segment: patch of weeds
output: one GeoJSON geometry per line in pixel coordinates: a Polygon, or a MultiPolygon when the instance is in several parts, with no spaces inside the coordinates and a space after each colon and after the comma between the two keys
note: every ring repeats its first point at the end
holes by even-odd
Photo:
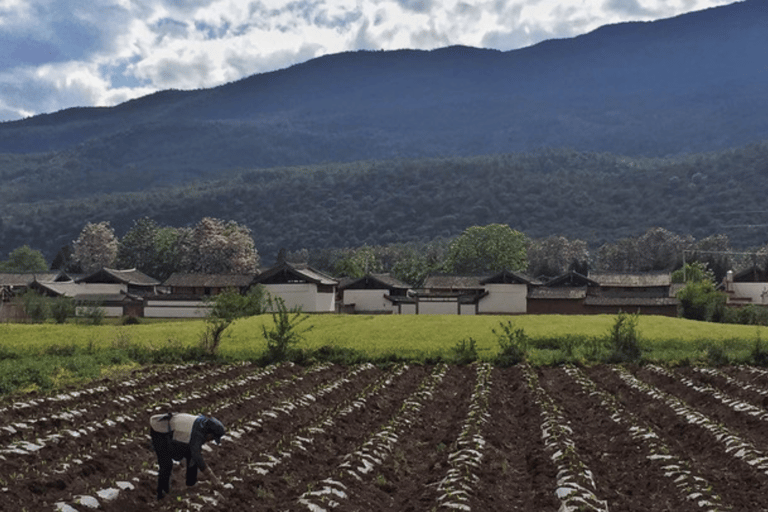
{"type": "Polygon", "coordinates": [[[471,337],[460,340],[455,346],[451,348],[451,363],[459,365],[465,365],[470,364],[478,359],[477,342],[471,337]]]}
{"type": "Polygon", "coordinates": [[[727,348],[724,343],[711,343],[706,346],[706,358],[709,365],[716,366],[724,366],[730,364],[731,360],[727,348]]]}
{"type": "Polygon", "coordinates": [[[768,348],[761,339],[760,335],[759,326],[758,328],[754,344],[750,353],[750,363],[754,365],[761,366],[768,366],[768,348]]]}

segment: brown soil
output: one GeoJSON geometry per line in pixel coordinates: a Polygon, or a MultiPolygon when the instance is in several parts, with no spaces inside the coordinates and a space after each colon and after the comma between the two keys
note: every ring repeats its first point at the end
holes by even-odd
{"type": "MultiPolygon", "coordinates": [[[[298,501],[306,491],[323,489],[328,478],[345,486],[334,510],[428,510],[440,508],[439,482],[444,479],[461,429],[467,418],[476,375],[474,366],[450,367],[431,395],[423,396],[414,417],[402,422],[402,411],[436,368],[419,366],[401,369],[281,366],[271,371],[251,365],[199,366],[170,369],[156,367],[139,371],[127,382],[96,382],[76,397],[53,400],[37,397],[34,406],[14,407],[6,400],[2,426],[14,426],[15,432],[0,429],[0,463],[3,467],[0,498],[3,510],[54,510],[60,501],[82,512],[88,508],[77,504],[78,495],[97,496],[97,492],[128,481],[133,487],[111,501],[100,499],[102,511],[126,511],[194,509],[209,510],[309,510],[298,501]],[[171,494],[159,502],[155,499],[156,459],[148,441],[148,416],[168,409],[216,415],[234,433],[205,453],[209,465],[231,488],[215,491],[204,474],[196,487],[184,487],[182,468],[175,469],[171,494]],[[386,453],[361,479],[354,478],[343,470],[343,463],[376,433],[392,423],[399,428],[386,453]],[[9,452],[20,441],[35,442],[57,432],[61,437],[28,454],[9,452]],[[281,461],[267,471],[257,471],[271,456],[281,461]]],[[[474,469],[468,504],[473,510],[558,511],[556,468],[543,444],[541,411],[517,367],[492,370],[488,414],[478,431],[484,441],[480,466],[474,469]]],[[[541,386],[553,398],[570,425],[576,452],[593,474],[599,499],[607,501],[609,510],[693,510],[697,508],[666,478],[659,464],[649,459],[645,447],[632,440],[625,426],[615,423],[598,400],[584,392],[561,368],[538,369],[541,386]]],[[[608,365],[584,369],[588,376],[642,421],[652,426],[677,458],[688,461],[732,510],[764,510],[768,476],[729,454],[705,429],[682,420],[668,405],[629,388],[608,365]]],[[[751,443],[758,450],[768,453],[768,427],[763,423],[679,382],[642,368],[630,368],[635,376],[682,400],[751,443]]],[[[731,385],[723,379],[678,369],[681,374],[763,408],[763,395],[731,385]]],[[[739,368],[725,368],[726,375],[768,387],[768,381],[739,368]]]]}

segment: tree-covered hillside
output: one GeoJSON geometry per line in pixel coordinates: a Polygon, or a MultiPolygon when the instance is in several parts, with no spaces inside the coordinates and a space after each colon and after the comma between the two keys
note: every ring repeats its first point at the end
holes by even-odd
{"type": "Polygon", "coordinates": [[[615,24],[575,38],[556,40],[509,52],[460,47],[423,51],[353,52],[321,57],[283,70],[260,74],[212,89],[192,91],[164,91],[111,108],[73,109],[0,125],[0,154],[7,154],[0,164],[1,187],[18,202],[81,197],[92,193],[146,190],[161,184],[179,185],[194,179],[230,179],[234,169],[272,168],[335,162],[464,156],[532,151],[548,147],[568,147],[578,151],[652,157],[716,151],[768,139],[768,67],[764,66],[768,37],[768,1],[749,0],[656,22],[615,24]]]}
{"type": "Polygon", "coordinates": [[[190,226],[206,216],[231,219],[250,228],[263,263],[273,262],[280,247],[289,250],[350,247],[458,236],[468,226],[502,223],[533,237],[556,235],[584,239],[593,247],[658,226],[699,239],[715,234],[726,234],[736,248],[765,244],[768,220],[764,201],[768,194],[768,142],[732,150],[673,159],[643,159],[565,150],[544,150],[534,153],[455,158],[377,161],[284,168],[244,170],[231,179],[117,194],[99,194],[79,199],[25,203],[6,203],[0,221],[0,255],[24,244],[43,251],[49,261],[62,245],[70,244],[88,221],[109,221],[121,237],[137,219],[147,216],[166,226],[190,226]]]}

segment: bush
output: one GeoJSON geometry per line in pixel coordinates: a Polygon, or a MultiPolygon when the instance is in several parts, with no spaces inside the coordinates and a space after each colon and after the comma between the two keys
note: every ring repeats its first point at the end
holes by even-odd
{"type": "Polygon", "coordinates": [[[611,349],[611,353],[609,357],[609,362],[635,362],[639,360],[641,356],[641,352],[639,340],[639,335],[637,331],[638,314],[628,314],[620,311],[608,333],[608,344],[611,349]]]}
{"type": "Polygon", "coordinates": [[[29,318],[34,322],[41,323],[45,321],[50,316],[49,299],[33,290],[29,289],[19,296],[23,304],[24,309],[29,318]]]}
{"type": "Polygon", "coordinates": [[[725,314],[727,298],[724,293],[716,291],[712,282],[708,281],[702,281],[698,282],[690,282],[676,295],[680,302],[680,316],[687,319],[718,322],[722,320],[725,314]]]}
{"type": "Polygon", "coordinates": [[[477,344],[473,338],[469,337],[458,342],[451,350],[451,360],[453,364],[464,365],[470,364],[478,359],[478,354],[476,346],[477,344]]]}
{"type": "Polygon", "coordinates": [[[299,330],[299,325],[306,321],[310,316],[301,313],[301,308],[289,310],[281,297],[268,300],[274,324],[272,330],[262,325],[263,335],[267,342],[267,358],[271,362],[278,362],[288,359],[291,349],[303,339],[306,332],[312,329],[312,325],[299,330]]]}
{"type": "Polygon", "coordinates": [[[515,365],[525,361],[527,357],[527,353],[529,345],[529,339],[522,328],[515,329],[511,321],[509,321],[505,324],[500,322],[501,331],[497,333],[496,329],[492,329],[493,334],[497,336],[497,341],[499,345],[500,349],[494,360],[494,364],[501,367],[507,367],[515,365]]]}
{"type": "Polygon", "coordinates": [[[65,323],[67,319],[75,314],[75,306],[73,301],[71,298],[60,296],[50,301],[50,311],[52,316],[57,324],[61,324],[65,323]]]}

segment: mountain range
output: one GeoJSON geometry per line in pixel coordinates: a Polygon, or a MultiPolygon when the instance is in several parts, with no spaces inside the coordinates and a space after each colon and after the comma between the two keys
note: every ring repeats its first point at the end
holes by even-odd
{"type": "MultiPolygon", "coordinates": [[[[547,41],[527,48],[505,52],[457,46],[428,51],[360,51],[325,56],[278,71],[256,75],[211,89],[188,91],[168,90],[107,108],[76,108],[0,124],[0,247],[5,253],[24,241],[9,231],[38,205],[128,193],[159,194],[167,187],[184,187],[213,180],[235,180],[246,171],[342,163],[532,153],[555,147],[583,153],[606,153],[632,159],[684,159],[693,154],[726,151],[768,139],[768,1],[748,0],[658,21],[612,24],[578,37],[547,41]]],[[[81,223],[62,236],[71,240],[82,227],[81,223]]],[[[195,223],[206,211],[197,209],[187,223],[195,223]]],[[[163,211],[153,211],[153,216],[163,221],[163,211]]],[[[724,168],[723,181],[730,179],[724,168]]],[[[458,224],[448,231],[459,232],[458,224]]]]}

